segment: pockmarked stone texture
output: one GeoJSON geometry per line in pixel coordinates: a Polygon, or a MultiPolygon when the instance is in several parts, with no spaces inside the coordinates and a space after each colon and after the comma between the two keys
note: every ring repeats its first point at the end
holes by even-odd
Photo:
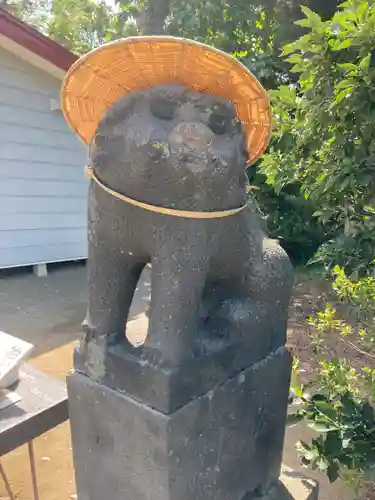
{"type": "Polygon", "coordinates": [[[120,500],[125,499],[142,500],[244,500],[251,493],[261,497],[279,482],[291,365],[291,357],[287,350],[281,348],[261,361],[248,368],[172,413],[167,415],[77,373],[69,376],[68,386],[78,500],[120,500]]]}
{"type": "MultiPolygon", "coordinates": [[[[282,323],[275,336],[276,329],[267,328],[262,331],[254,330],[247,331],[248,339],[244,345],[239,344],[227,345],[209,355],[193,358],[181,366],[172,368],[149,363],[143,360],[141,349],[129,352],[124,342],[108,347],[105,360],[104,376],[99,380],[107,386],[121,391],[165,413],[170,413],[195,398],[214,388],[218,384],[223,382],[243,369],[262,359],[271,352],[284,345],[285,327],[282,323]]],[[[75,353],[75,369],[82,373],[87,373],[87,367],[82,356],[79,351],[75,353]]]]}
{"type": "Polygon", "coordinates": [[[74,356],[75,373],[67,378],[78,500],[248,500],[285,491],[280,475],[292,359],[285,347],[288,304],[293,283],[292,268],[287,256],[278,244],[266,236],[263,222],[247,194],[246,159],[242,124],[236,119],[234,106],[211,94],[195,92],[180,85],[162,85],[121,96],[103,115],[90,146],[88,171],[91,176],[88,213],[89,249],[88,269],[89,287],[88,309],[84,325],[84,336],[74,356]],[[148,332],[143,346],[134,347],[127,338],[125,331],[130,306],[142,270],[150,262],[152,266],[148,332]]]}
{"type": "MultiPolygon", "coordinates": [[[[94,379],[130,393],[164,411],[171,411],[243,369],[249,364],[276,350],[285,343],[287,306],[293,281],[291,266],[285,253],[276,242],[266,237],[261,220],[251,203],[233,216],[206,219],[171,216],[140,208],[111,195],[95,182],[91,182],[89,197],[89,300],[84,339],[76,356],[76,368],[94,379]],[[134,291],[142,270],[147,263],[152,263],[152,291],[147,339],[142,347],[133,347],[123,335],[134,291]],[[155,398],[139,381],[148,378],[151,371],[157,379],[155,398]],[[170,373],[186,389],[185,396],[179,391],[170,388],[170,373]],[[196,387],[196,381],[189,380],[193,369],[202,375],[202,387],[196,387]],[[127,363],[130,370],[120,369],[127,363]]],[[[200,212],[224,211],[242,207],[247,201],[245,172],[247,157],[241,123],[236,119],[234,106],[213,95],[196,92],[179,85],[164,85],[131,93],[118,99],[102,118],[90,148],[89,166],[103,185],[135,200],[157,207],[200,212]]]]}

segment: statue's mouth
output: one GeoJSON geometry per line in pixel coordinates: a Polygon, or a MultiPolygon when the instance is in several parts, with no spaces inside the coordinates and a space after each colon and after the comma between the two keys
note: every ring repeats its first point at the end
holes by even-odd
{"type": "Polygon", "coordinates": [[[182,153],[180,157],[182,162],[187,163],[201,162],[205,160],[205,155],[203,154],[199,155],[195,153],[189,152],[187,153],[182,153]]]}

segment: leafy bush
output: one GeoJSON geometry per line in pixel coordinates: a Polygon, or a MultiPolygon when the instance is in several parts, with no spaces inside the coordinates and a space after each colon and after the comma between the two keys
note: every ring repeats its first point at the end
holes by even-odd
{"type": "Polygon", "coordinates": [[[275,116],[276,134],[269,153],[263,159],[260,168],[278,195],[289,184],[299,183],[304,197],[316,207],[315,215],[325,228],[327,240],[314,259],[330,268],[337,264],[362,274],[373,270],[373,243],[375,235],[375,213],[374,202],[375,174],[375,56],[375,6],[372,0],[350,0],[344,3],[330,21],[322,21],[319,15],[303,6],[305,18],[296,23],[309,31],[296,41],[284,47],[284,55],[292,66],[291,71],[299,76],[296,85],[282,85],[272,93],[275,116]]]}
{"type": "Polygon", "coordinates": [[[273,187],[266,183],[265,175],[254,171],[254,167],[250,167],[249,172],[250,183],[260,188],[259,190],[253,191],[260,208],[266,219],[269,232],[271,237],[279,240],[281,246],[285,249],[294,265],[299,266],[306,264],[313,256],[316,252],[321,244],[327,239],[325,229],[318,219],[314,217],[315,207],[311,201],[304,198],[299,183],[292,183],[285,185],[277,194],[273,187]]]}
{"type": "Polygon", "coordinates": [[[309,318],[309,324],[319,332],[327,334],[337,333],[344,338],[352,336],[366,349],[372,349],[375,345],[375,277],[371,276],[363,277],[357,280],[349,279],[342,268],[336,265],[332,272],[333,279],[332,288],[344,306],[341,316],[344,315],[346,319],[338,318],[338,311],[328,303],[324,311],[318,313],[316,318],[309,318]]]}
{"type": "MultiPolygon", "coordinates": [[[[299,442],[297,448],[304,465],[324,471],[332,482],[345,475],[347,470],[360,475],[367,475],[375,472],[375,369],[369,366],[353,367],[345,358],[321,362],[319,374],[306,384],[299,384],[295,375],[292,389],[295,397],[293,401],[298,403],[297,410],[289,416],[290,423],[294,424],[303,420],[319,435],[310,443],[299,442]]],[[[320,335],[336,335],[349,346],[362,354],[367,354],[368,359],[375,359],[371,351],[375,341],[375,278],[371,277],[362,278],[354,281],[349,279],[341,268],[335,267],[333,271],[333,289],[342,304],[340,313],[329,304],[313,318],[308,321],[320,335]]]]}
{"type": "Polygon", "coordinates": [[[335,482],[339,477],[340,468],[345,467],[363,472],[373,468],[375,464],[375,411],[368,401],[357,399],[348,390],[343,394],[334,395],[325,390],[326,393],[318,393],[311,396],[301,395],[302,408],[293,415],[293,422],[305,419],[309,422],[309,427],[320,434],[309,444],[302,442],[298,442],[297,449],[302,458],[302,463],[307,466],[318,469],[326,473],[331,482],[335,482]]]}

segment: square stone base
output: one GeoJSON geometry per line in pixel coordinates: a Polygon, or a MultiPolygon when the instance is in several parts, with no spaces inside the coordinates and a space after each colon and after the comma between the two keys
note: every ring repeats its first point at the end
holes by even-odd
{"type": "Polygon", "coordinates": [[[78,498],[84,500],[238,500],[252,499],[251,492],[257,491],[259,496],[277,482],[280,475],[291,366],[291,355],[283,348],[276,352],[170,414],[165,414],[94,381],[81,374],[75,373],[68,378],[69,401],[78,498]]]}

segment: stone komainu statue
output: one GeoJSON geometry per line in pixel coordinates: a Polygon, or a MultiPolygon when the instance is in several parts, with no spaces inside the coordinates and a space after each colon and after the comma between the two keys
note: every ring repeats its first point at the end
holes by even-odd
{"type": "Polygon", "coordinates": [[[69,72],[63,84],[62,99],[65,118],[90,148],[87,172],[91,177],[89,197],[89,299],[84,338],[74,356],[75,371],[67,378],[78,498],[93,500],[130,498],[140,500],[268,500],[295,496],[280,478],[292,359],[285,345],[287,308],[292,285],[292,270],[287,256],[276,242],[267,238],[256,210],[248,199],[246,168],[262,154],[269,140],[271,116],[267,94],[251,73],[232,57],[196,42],[168,37],[136,37],[108,44],[81,58],[69,72]],[[152,263],[148,334],[143,347],[133,347],[123,335],[129,309],[143,267],[152,263]]]}
{"type": "MultiPolygon", "coordinates": [[[[125,343],[124,329],[137,283],[145,264],[152,263],[151,294],[148,334],[141,354],[151,363],[179,366],[189,359],[207,355],[229,345],[250,345],[256,336],[263,336],[268,344],[284,345],[286,314],[292,283],[291,267],[287,256],[277,243],[266,237],[259,219],[246,193],[247,180],[245,170],[264,150],[269,139],[270,117],[268,101],[264,91],[252,75],[237,62],[223,54],[191,42],[159,37],[159,53],[155,52],[155,39],[146,59],[147,38],[125,40],[121,72],[115,58],[100,72],[100,50],[86,66],[84,57],[78,69],[91,75],[87,81],[75,79],[77,68],[73,68],[65,83],[68,96],[64,104],[65,115],[73,127],[90,146],[89,173],[92,178],[89,195],[89,303],[85,324],[87,344],[100,344],[105,351],[108,344],[125,343]],[[185,51],[184,60],[180,65],[168,53],[174,46],[185,51]],[[130,55],[133,66],[127,67],[130,55]]],[[[106,58],[112,57],[109,49],[106,58]]]]}

